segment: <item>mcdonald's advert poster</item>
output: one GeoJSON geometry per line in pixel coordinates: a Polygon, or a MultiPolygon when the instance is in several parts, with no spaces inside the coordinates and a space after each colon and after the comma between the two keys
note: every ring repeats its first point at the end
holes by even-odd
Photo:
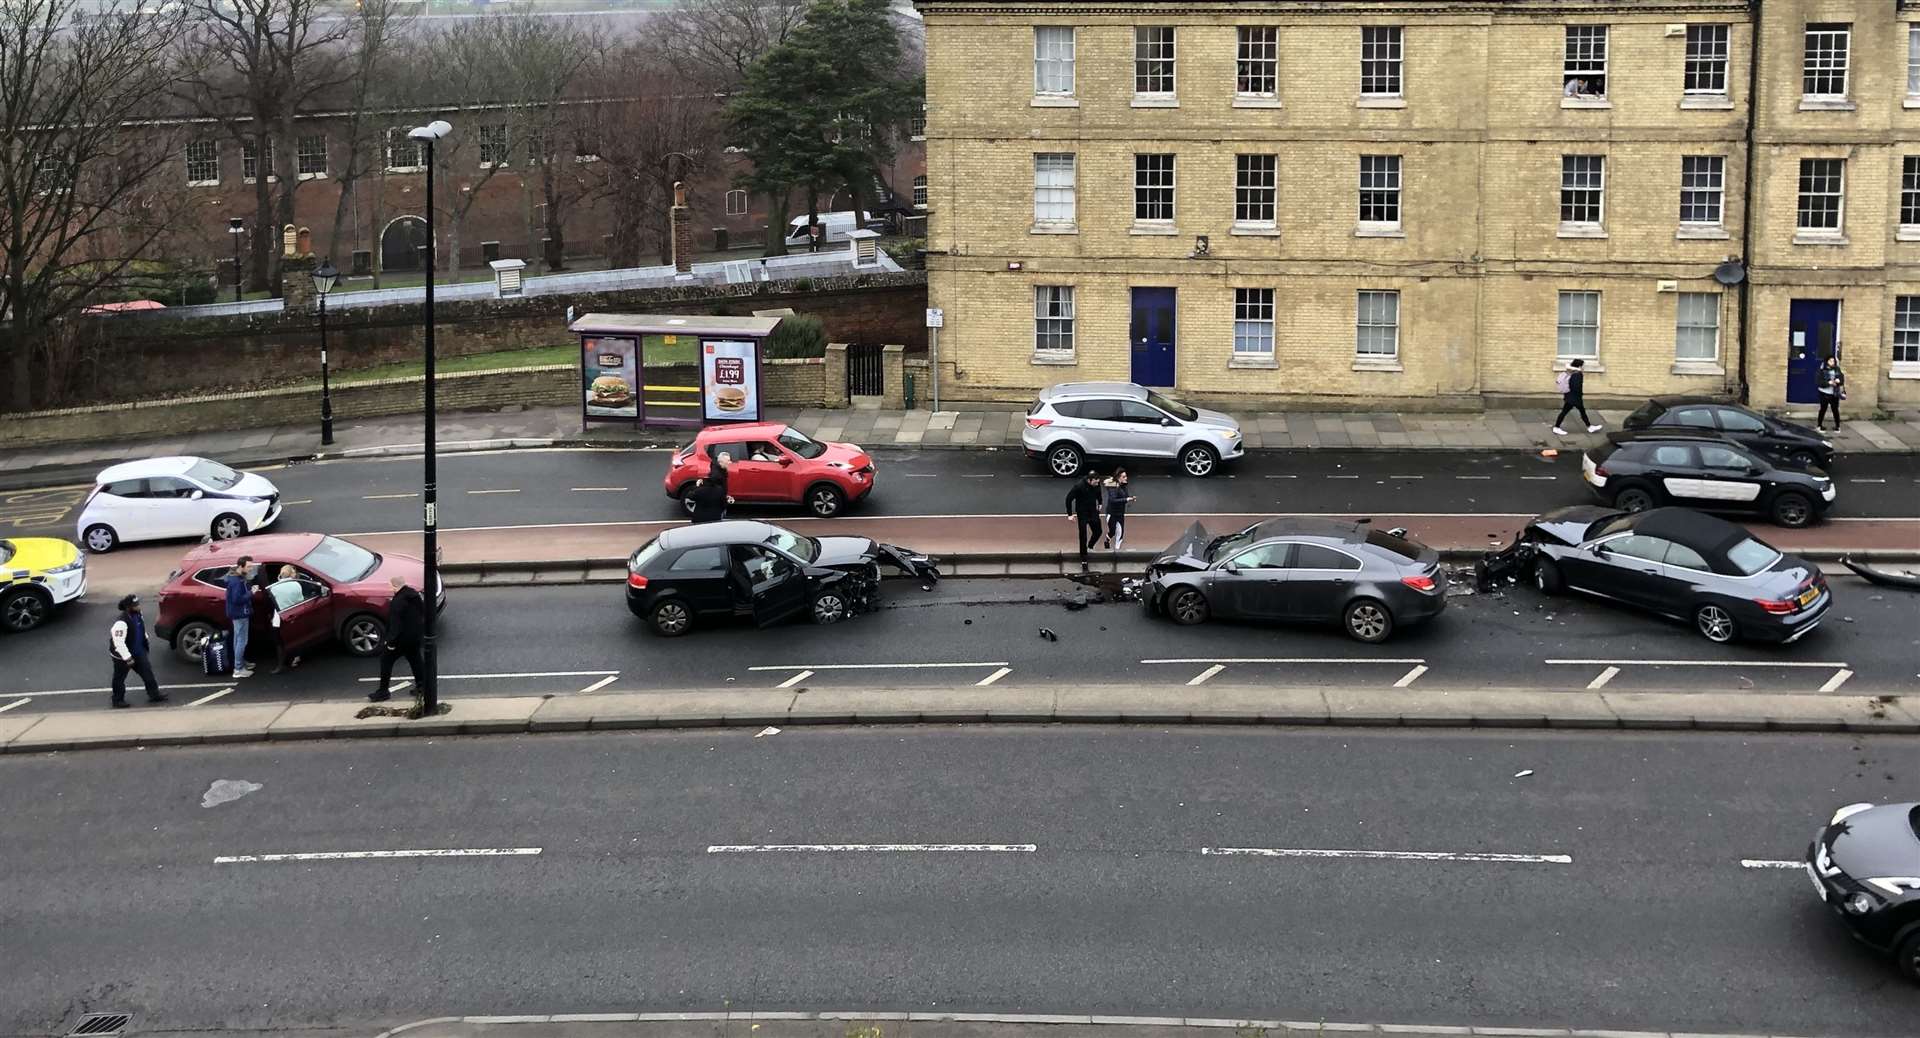
{"type": "Polygon", "coordinates": [[[586,415],[590,418],[614,418],[637,419],[639,406],[635,342],[632,338],[587,337],[582,340],[583,357],[582,372],[586,415]]]}
{"type": "Polygon", "coordinates": [[[705,379],[705,418],[711,421],[751,421],[760,419],[761,408],[758,394],[757,343],[750,341],[707,340],[702,345],[702,356],[705,379]]]}

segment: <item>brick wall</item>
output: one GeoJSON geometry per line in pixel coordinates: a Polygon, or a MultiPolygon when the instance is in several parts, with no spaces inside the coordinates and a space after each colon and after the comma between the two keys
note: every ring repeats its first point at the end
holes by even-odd
{"type": "Polygon", "coordinates": [[[822,406],[825,386],[825,358],[780,358],[767,361],[763,371],[764,404],[769,407],[795,407],[810,408],[822,406]]]}

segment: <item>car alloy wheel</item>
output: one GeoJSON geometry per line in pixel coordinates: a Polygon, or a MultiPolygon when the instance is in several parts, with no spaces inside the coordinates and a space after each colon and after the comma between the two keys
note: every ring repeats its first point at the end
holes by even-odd
{"type": "Polygon", "coordinates": [[[692,620],[691,613],[683,603],[672,599],[668,599],[657,604],[653,610],[651,621],[654,628],[661,636],[674,637],[683,634],[690,628],[692,620]]]}
{"type": "Polygon", "coordinates": [[[247,527],[243,519],[235,514],[227,513],[216,517],[211,524],[211,532],[213,539],[223,541],[235,539],[247,533],[247,527]]]}
{"type": "Polygon", "coordinates": [[[1615,500],[1615,506],[1627,512],[1636,513],[1644,511],[1652,507],[1654,502],[1651,493],[1644,489],[1637,487],[1630,487],[1620,491],[1615,500]]]}
{"type": "Polygon", "coordinates": [[[679,492],[679,499],[686,514],[691,515],[695,512],[696,506],[693,494],[694,484],[690,482],[679,492]]]}
{"type": "Polygon", "coordinates": [[[1203,445],[1193,445],[1182,452],[1181,462],[1183,470],[1191,477],[1205,477],[1212,474],[1218,461],[1217,454],[1210,448],[1203,445]]]}
{"type": "Polygon", "coordinates": [[[1560,593],[1564,586],[1561,576],[1555,563],[1548,559],[1542,558],[1537,561],[1534,572],[1535,587],[1543,594],[1554,595],[1560,593]]]}
{"type": "Polygon", "coordinates": [[[1818,461],[1817,457],[1812,451],[1804,450],[1794,450],[1787,459],[1790,464],[1803,469],[1815,467],[1818,461]]]}
{"type": "Polygon", "coordinates": [[[1813,511],[1810,501],[1803,495],[1786,491],[1777,496],[1772,509],[1774,522],[1780,526],[1788,528],[1801,528],[1810,524],[1813,518],[1813,511]]]}
{"type": "Polygon", "coordinates": [[[202,659],[207,645],[216,632],[213,626],[205,621],[191,621],[181,627],[175,637],[175,647],[178,654],[186,661],[198,664],[202,659]]]}
{"type": "Polygon", "coordinates": [[[846,600],[838,591],[823,591],[813,599],[812,614],[815,624],[828,625],[838,623],[849,615],[846,600]]]}
{"type": "Polygon", "coordinates": [[[1896,954],[1895,964],[1908,980],[1920,983],[1920,931],[1908,936],[1901,944],[1896,954]]]}
{"type": "Polygon", "coordinates": [[[44,622],[50,610],[50,602],[44,594],[30,590],[23,590],[10,594],[0,601],[0,621],[7,630],[18,633],[30,630],[44,622]]]}
{"type": "Polygon", "coordinates": [[[89,550],[95,553],[105,553],[111,551],[118,543],[117,535],[111,528],[103,524],[96,524],[87,528],[83,536],[85,542],[89,550]]]}
{"type": "Polygon", "coordinates": [[[1344,618],[1347,631],[1354,639],[1367,643],[1377,643],[1386,639],[1393,627],[1392,615],[1383,603],[1369,599],[1363,599],[1348,605],[1344,618]]]}
{"type": "Polygon", "coordinates": [[[1048,465],[1053,474],[1060,477],[1070,478],[1078,474],[1083,464],[1081,452],[1071,445],[1058,445],[1049,450],[1048,465]]]}
{"type": "Polygon", "coordinates": [[[374,617],[363,614],[350,619],[342,631],[342,640],[351,654],[358,657],[369,657],[377,654],[382,650],[384,641],[384,625],[374,617]]]}
{"type": "Polygon", "coordinates": [[[839,514],[844,504],[844,495],[835,487],[828,485],[818,485],[809,490],[807,498],[809,507],[816,517],[831,518],[839,514]]]}
{"type": "Polygon", "coordinates": [[[1695,611],[1695,622],[1700,633],[1710,641],[1721,644],[1732,641],[1736,633],[1735,622],[1729,613],[1721,606],[1709,603],[1701,606],[1695,611]]]}
{"type": "Polygon", "coordinates": [[[1202,593],[1192,588],[1184,588],[1174,594],[1167,607],[1168,614],[1177,624],[1190,625],[1201,623],[1208,618],[1210,611],[1207,601],[1202,593]]]}

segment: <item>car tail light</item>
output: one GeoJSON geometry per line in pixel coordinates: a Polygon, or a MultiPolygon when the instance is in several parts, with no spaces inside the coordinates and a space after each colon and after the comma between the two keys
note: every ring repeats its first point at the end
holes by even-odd
{"type": "Polygon", "coordinates": [[[648,577],[637,573],[630,573],[627,582],[629,588],[637,590],[644,590],[648,585],[648,577]]]}
{"type": "Polygon", "coordinates": [[[1603,478],[1609,476],[1609,473],[1607,469],[1604,465],[1596,465],[1594,469],[1594,475],[1603,478]]]}
{"type": "Polygon", "coordinates": [[[1779,615],[1790,614],[1798,608],[1798,604],[1794,599],[1780,600],[1775,600],[1759,598],[1752,600],[1768,613],[1779,615]]]}
{"type": "Polygon", "coordinates": [[[1053,420],[1046,418],[1039,418],[1029,417],[1025,419],[1027,427],[1031,429],[1037,429],[1042,428],[1051,424],[1053,420]]]}
{"type": "Polygon", "coordinates": [[[1434,590],[1436,586],[1434,579],[1430,576],[1424,575],[1403,577],[1401,583],[1417,591],[1430,592],[1434,590]]]}

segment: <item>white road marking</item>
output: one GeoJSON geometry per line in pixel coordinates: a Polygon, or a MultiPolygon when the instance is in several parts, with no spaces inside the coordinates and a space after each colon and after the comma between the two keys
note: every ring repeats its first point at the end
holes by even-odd
{"type": "Polygon", "coordinates": [[[1748,869],[1799,869],[1804,867],[1804,863],[1797,861],[1761,859],[1741,859],[1741,867],[1748,869]]]}
{"type": "Polygon", "coordinates": [[[1834,674],[1817,690],[1822,693],[1831,693],[1836,691],[1848,681],[1855,674],[1852,670],[1842,668],[1834,674]]]}
{"type": "Polygon", "coordinates": [[[1341,849],[1204,847],[1200,854],[1214,856],[1236,856],[1368,859],[1462,862],[1496,862],[1550,864],[1572,864],[1572,857],[1567,855],[1520,854],[1481,852],[1412,851],[1390,851],[1341,849]]]}
{"type": "Polygon", "coordinates": [[[205,704],[221,698],[229,694],[234,691],[234,687],[230,686],[190,702],[185,705],[189,707],[193,707],[205,704]]]}
{"type": "Polygon", "coordinates": [[[387,494],[375,495],[363,495],[363,499],[368,500],[403,499],[407,499],[419,496],[418,493],[413,493],[408,493],[387,494]]]}
{"type": "Polygon", "coordinates": [[[1263,477],[1267,479],[1292,479],[1299,478],[1294,474],[1271,474],[1263,477]]]}
{"type": "Polygon", "coordinates": [[[1394,479],[1409,480],[1421,480],[1425,478],[1423,475],[1393,475],[1388,478],[1394,479]]]}
{"type": "Polygon", "coordinates": [[[1423,658],[1195,658],[1142,659],[1136,662],[1143,664],[1382,664],[1416,665],[1426,663],[1423,658]]]}
{"type": "MultiPolygon", "coordinates": [[[[36,697],[108,693],[112,690],[105,686],[94,688],[83,688],[52,690],[37,690],[9,693],[0,693],[0,698],[11,696],[29,696],[36,697]]],[[[205,682],[201,683],[171,683],[165,687],[168,689],[185,689],[218,688],[231,684],[231,682],[205,682]]]]}
{"type": "Polygon", "coordinates": [[[883,853],[916,852],[1033,853],[1037,848],[1036,844],[776,844],[772,845],[709,845],[705,853],[716,854],[801,852],[829,853],[840,852],[879,852],[883,853]]]}
{"type": "Polygon", "coordinates": [[[539,856],[543,849],[538,847],[518,847],[514,848],[464,848],[313,852],[219,856],[214,859],[215,864],[340,860],[452,857],[484,857],[539,856]]]}
{"type": "Polygon", "coordinates": [[[304,505],[313,503],[312,499],[301,499],[299,500],[284,500],[281,502],[282,506],[304,505]]]}
{"type": "Polygon", "coordinates": [[[975,683],[976,687],[983,687],[992,685],[1011,672],[1011,668],[1002,666],[986,677],[975,683]]]}
{"type": "Polygon", "coordinates": [[[571,492],[624,492],[629,489],[626,487],[572,487],[571,492]]]}
{"type": "Polygon", "coordinates": [[[1460,480],[1490,480],[1494,477],[1487,475],[1455,475],[1453,478],[1460,480]]]}
{"type": "Polygon", "coordinates": [[[1845,668],[1849,664],[1842,662],[1789,661],[1775,660],[1743,661],[1700,660],[1641,660],[1619,659],[1545,659],[1546,664],[1557,665],[1632,666],[1636,665],[1655,666],[1765,667],[1810,668],[1830,669],[1845,668]]]}
{"type": "Polygon", "coordinates": [[[1620,668],[1616,666],[1608,666],[1586,685],[1588,690],[1596,690],[1604,688],[1612,679],[1620,673],[1620,668]]]}
{"type": "Polygon", "coordinates": [[[390,687],[390,692],[395,693],[399,693],[404,692],[414,684],[413,679],[400,679],[390,687]]]}
{"type": "Polygon", "coordinates": [[[1849,478],[1849,483],[1876,484],[1883,484],[1888,481],[1883,478],[1876,478],[1872,479],[1862,478],[1849,478]]]}
{"type": "MultiPolygon", "coordinates": [[[[599,670],[582,670],[576,671],[483,673],[479,674],[441,674],[436,676],[443,680],[470,680],[551,677],[597,677],[609,675],[618,675],[619,671],[599,670]]],[[[358,679],[362,682],[378,682],[378,677],[365,677],[358,679]]]]}
{"type": "Polygon", "coordinates": [[[0,713],[24,706],[32,702],[31,697],[17,699],[0,707],[0,713]]]}
{"type": "Polygon", "coordinates": [[[469,490],[465,492],[470,495],[514,494],[520,493],[520,489],[487,489],[485,490],[469,490]]]}
{"type": "Polygon", "coordinates": [[[1521,480],[1538,481],[1545,481],[1556,480],[1559,476],[1521,476],[1521,480]]]}
{"type": "Polygon", "coordinates": [[[815,671],[809,670],[800,670],[776,686],[779,688],[787,688],[795,685],[813,675],[815,671]]]}
{"type": "MultiPolygon", "coordinates": [[[[826,520],[800,518],[787,521],[791,523],[829,523],[837,527],[876,521],[979,519],[1047,519],[1057,517],[1057,512],[1035,513],[961,513],[898,515],[845,515],[826,520]]],[[[621,521],[518,524],[462,527],[440,527],[440,533],[477,532],[504,532],[555,529],[606,529],[640,527],[665,527],[686,525],[685,520],[625,520],[621,521]]],[[[1395,513],[1411,518],[1534,519],[1536,513],[1441,512],[1395,513]]],[[[1264,513],[1238,511],[1199,513],[1129,513],[1131,518],[1173,518],[1187,521],[1224,518],[1233,519],[1264,513]]],[[[354,532],[335,535],[345,537],[402,536],[419,534],[418,528],[354,532]]],[[[1887,519],[1883,518],[1835,517],[1826,522],[1903,522],[1920,523],[1920,517],[1887,519]]],[[[1350,519],[1353,513],[1349,512],[1287,513],[1291,517],[1350,519]]],[[[1023,478],[1055,479],[1048,474],[1027,474],[1023,478]]]]}
{"type": "Polygon", "coordinates": [[[984,473],[982,474],[961,474],[963,478],[994,478],[994,473],[984,473]]]}
{"type": "Polygon", "coordinates": [[[1423,664],[1415,666],[1394,683],[1393,688],[1405,688],[1410,686],[1429,670],[1428,666],[1423,664]]]}
{"type": "Polygon", "coordinates": [[[982,662],[937,662],[783,665],[751,666],[747,668],[750,672],[791,671],[906,669],[960,669],[1010,666],[1008,661],[986,661],[982,662]]]}
{"type": "MultiPolygon", "coordinates": [[[[929,473],[905,473],[901,475],[905,478],[937,478],[937,474],[929,473]]],[[[1036,474],[1035,478],[1042,478],[1036,474]]]]}
{"type": "Polygon", "coordinates": [[[1224,670],[1225,666],[1221,664],[1213,664],[1188,681],[1187,686],[1200,686],[1216,675],[1224,670]]]}
{"type": "Polygon", "coordinates": [[[1357,475],[1329,475],[1323,478],[1334,480],[1356,480],[1361,477],[1357,475]]]}
{"type": "Polygon", "coordinates": [[[619,675],[609,675],[579,690],[579,694],[585,694],[594,692],[610,684],[616,680],[619,675]]]}

